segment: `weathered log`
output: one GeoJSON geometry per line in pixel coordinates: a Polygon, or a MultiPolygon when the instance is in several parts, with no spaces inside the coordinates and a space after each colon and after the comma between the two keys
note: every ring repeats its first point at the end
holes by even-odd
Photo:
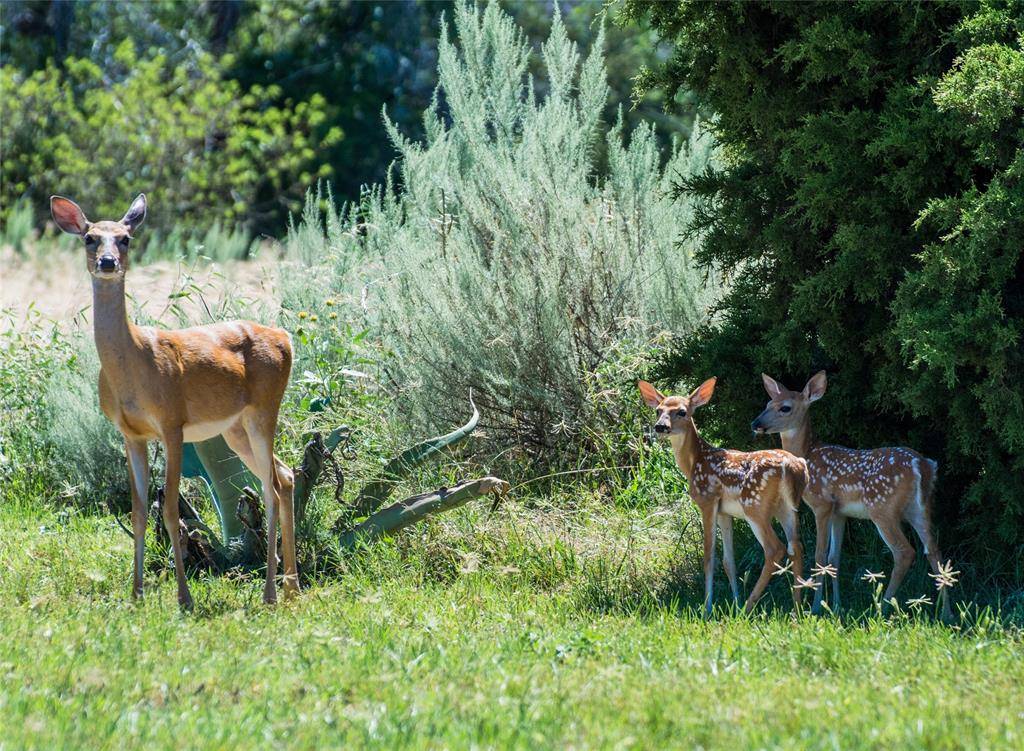
{"type": "Polygon", "coordinates": [[[470,404],[473,410],[472,417],[465,425],[447,434],[427,439],[406,450],[389,462],[377,477],[370,481],[359,493],[353,505],[356,514],[361,516],[373,513],[385,502],[399,482],[406,475],[416,466],[438,456],[443,449],[467,438],[477,426],[480,416],[470,393],[470,404]]]}
{"type": "Polygon", "coordinates": [[[310,495],[322,471],[327,458],[343,441],[348,439],[351,431],[346,425],[332,430],[325,440],[320,433],[313,433],[307,438],[302,464],[294,473],[294,514],[297,526],[301,524],[310,495]]]}
{"type": "Polygon", "coordinates": [[[339,544],[342,549],[352,549],[358,546],[390,535],[421,520],[429,515],[447,511],[460,506],[474,498],[491,493],[503,494],[508,491],[509,484],[503,480],[490,476],[463,482],[451,488],[444,488],[410,497],[378,511],[359,524],[341,534],[339,544]]]}

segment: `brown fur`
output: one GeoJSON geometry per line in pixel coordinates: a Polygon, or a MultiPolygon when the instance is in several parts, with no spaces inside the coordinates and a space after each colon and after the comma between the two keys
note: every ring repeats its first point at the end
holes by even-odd
{"type": "MultiPolygon", "coordinates": [[[[903,520],[911,524],[921,540],[932,569],[937,574],[941,555],[935,543],[931,521],[936,463],[909,448],[897,447],[862,450],[820,444],[812,439],[809,406],[824,395],[828,383],[823,370],[811,378],[802,392],[791,391],[766,375],[761,376],[771,400],[752,426],[757,433],[780,433],[783,448],[807,459],[810,471],[810,481],[802,497],[815,514],[816,528],[815,558],[817,566],[824,566],[826,561],[838,571],[845,522],[849,518],[869,518],[894,555],[895,563],[884,597],[886,602],[894,597],[914,559],[914,549],[901,529],[903,520]]],[[[839,609],[839,588],[837,581],[833,583],[833,609],[839,609]]],[[[814,610],[820,608],[823,593],[820,588],[815,595],[814,610]]],[[[949,616],[948,598],[943,596],[943,614],[949,616]]]]}
{"type": "MultiPolygon", "coordinates": [[[[772,528],[772,518],[780,519],[786,534],[794,576],[802,576],[802,547],[799,539],[798,514],[800,499],[808,479],[806,462],[785,451],[742,452],[713,447],[701,438],[692,419],[692,412],[710,400],[717,379],[711,378],[688,397],[663,395],[649,383],[640,380],[639,387],[646,403],[658,412],[655,430],[669,437],[677,465],[688,481],[690,496],[701,511],[704,543],[705,609],[710,614],[712,599],[715,528],[721,526],[723,542],[723,563],[734,598],[738,603],[739,595],[732,541],[732,519],[737,516],[746,520],[754,532],[764,551],[764,566],[745,604],[748,611],[756,604],[787,551],[772,528]]],[[[794,602],[799,606],[801,589],[793,588],[794,602]]]]}
{"type": "Polygon", "coordinates": [[[186,581],[180,545],[178,496],[183,442],[202,441],[220,434],[263,484],[268,526],[268,567],[264,595],[265,602],[276,602],[277,533],[276,518],[280,510],[285,571],[285,597],[297,592],[291,470],[272,453],[280,403],[289,379],[292,360],[291,339],[286,331],[242,320],[171,331],[133,325],[125,313],[125,273],[129,264],[128,241],[146,214],[145,196],[138,197],[122,220],[90,223],[75,202],[56,196],[51,199],[52,216],[63,230],[84,237],[87,268],[93,277],[95,340],[101,363],[99,389],[101,409],[123,434],[129,461],[135,555],[133,595],[143,595],[142,561],[147,509],[148,441],[159,440],[164,444],[167,463],[164,521],[173,544],[179,603],[187,609],[193,605],[186,581]]]}

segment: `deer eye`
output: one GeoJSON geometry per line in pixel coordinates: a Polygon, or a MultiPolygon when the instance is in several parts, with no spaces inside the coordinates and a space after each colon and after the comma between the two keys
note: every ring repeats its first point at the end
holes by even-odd
{"type": "Polygon", "coordinates": [[[92,249],[96,247],[99,243],[99,239],[93,236],[86,236],[84,239],[87,248],[92,249]]]}
{"type": "Polygon", "coordinates": [[[792,408],[790,405],[782,405],[784,406],[780,407],[780,412],[785,414],[790,412],[792,408]]]}
{"type": "Polygon", "coordinates": [[[120,247],[124,248],[128,248],[130,237],[125,236],[118,238],[117,243],[120,247]]]}
{"type": "Polygon", "coordinates": [[[680,417],[685,417],[686,415],[686,410],[684,409],[679,409],[676,414],[680,417]]]}

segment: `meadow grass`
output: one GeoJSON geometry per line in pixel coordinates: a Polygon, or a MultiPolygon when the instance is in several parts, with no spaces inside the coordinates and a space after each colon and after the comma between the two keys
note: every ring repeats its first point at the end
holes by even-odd
{"type": "MultiPolygon", "coordinates": [[[[288,747],[477,748],[1012,748],[1024,742],[1024,639],[1018,622],[989,610],[973,611],[954,629],[921,614],[794,618],[783,581],[774,581],[763,609],[750,618],[722,609],[709,622],[699,618],[694,529],[675,506],[645,512],[616,510],[595,500],[483,509],[463,509],[349,557],[335,556],[311,573],[299,601],[269,609],[260,604],[261,574],[192,578],[197,611],[180,615],[167,573],[150,572],[146,599],[138,605],[128,599],[130,541],[110,517],[48,510],[9,499],[0,510],[0,748],[241,748],[257,743],[288,747]]],[[[160,568],[161,553],[150,544],[150,568],[160,568]]]]}

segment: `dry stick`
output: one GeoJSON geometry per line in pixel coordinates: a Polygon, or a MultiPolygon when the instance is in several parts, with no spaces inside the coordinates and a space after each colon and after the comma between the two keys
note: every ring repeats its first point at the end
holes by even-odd
{"type": "Polygon", "coordinates": [[[370,481],[360,492],[353,505],[357,512],[361,514],[373,513],[384,502],[399,482],[413,467],[422,463],[431,458],[439,456],[443,449],[460,442],[466,438],[475,430],[481,416],[472,399],[472,391],[470,391],[470,404],[473,409],[473,415],[466,424],[444,435],[427,439],[402,452],[385,466],[377,477],[370,481]]]}
{"type": "Polygon", "coordinates": [[[364,521],[341,535],[338,545],[343,549],[353,550],[361,543],[367,543],[390,535],[421,520],[426,516],[455,508],[474,498],[491,493],[505,494],[509,491],[509,482],[489,476],[460,483],[455,486],[413,496],[376,512],[364,521]]]}

